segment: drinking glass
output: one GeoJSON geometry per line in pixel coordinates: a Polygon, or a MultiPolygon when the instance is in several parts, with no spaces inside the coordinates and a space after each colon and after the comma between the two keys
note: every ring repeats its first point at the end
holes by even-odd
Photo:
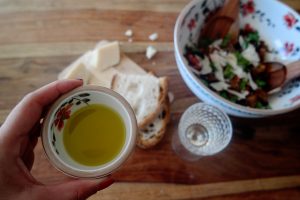
{"type": "Polygon", "coordinates": [[[206,156],[212,155],[217,153],[224,149],[229,143],[231,139],[232,135],[232,127],[231,122],[228,116],[223,111],[216,107],[205,103],[196,103],[188,108],[183,114],[180,119],[178,127],[178,131],[173,135],[172,140],[172,147],[176,154],[184,160],[193,161],[199,160],[201,157],[206,156]]]}

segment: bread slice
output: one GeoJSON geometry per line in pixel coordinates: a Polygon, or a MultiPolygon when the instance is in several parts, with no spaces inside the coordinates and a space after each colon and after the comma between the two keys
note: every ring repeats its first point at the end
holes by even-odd
{"type": "Polygon", "coordinates": [[[162,139],[165,134],[166,129],[168,124],[170,120],[170,105],[169,100],[167,97],[160,113],[152,123],[151,123],[145,128],[139,131],[137,139],[137,144],[140,148],[147,149],[151,148],[158,144],[162,139]]]}
{"type": "Polygon", "coordinates": [[[127,74],[117,73],[113,78],[111,88],[123,96],[129,103],[133,109],[137,118],[138,126],[141,129],[145,128],[149,124],[157,117],[160,111],[167,94],[168,88],[168,83],[166,77],[157,78],[157,77],[149,73],[144,75],[132,74],[127,74]]]}

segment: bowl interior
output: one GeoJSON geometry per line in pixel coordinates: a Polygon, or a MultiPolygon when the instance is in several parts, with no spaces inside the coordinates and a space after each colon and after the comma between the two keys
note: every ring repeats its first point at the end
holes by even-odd
{"type": "Polygon", "coordinates": [[[65,172],[77,176],[78,173],[85,172],[90,175],[95,176],[94,172],[98,176],[102,174],[106,174],[111,170],[113,170],[120,165],[123,160],[132,149],[132,144],[135,143],[135,119],[129,107],[123,99],[121,99],[109,90],[105,91],[93,90],[81,90],[74,92],[70,95],[61,97],[53,106],[48,116],[45,121],[46,125],[43,135],[43,141],[44,147],[48,156],[55,166],[65,172]],[[65,125],[72,115],[78,110],[86,106],[92,105],[93,104],[100,104],[109,107],[118,113],[121,117],[125,125],[125,129],[126,133],[125,142],[119,154],[111,161],[99,166],[86,166],[74,161],[66,151],[63,140],[63,133],[65,125]]]}
{"type": "MultiPolygon", "coordinates": [[[[264,40],[271,50],[273,54],[272,60],[281,62],[287,64],[300,58],[300,17],[295,11],[276,0],[266,0],[262,1],[258,0],[241,0],[240,9],[240,28],[243,28],[247,25],[258,31],[262,40],[264,40]]],[[[183,55],[187,44],[196,44],[199,37],[200,31],[208,15],[224,4],[224,0],[194,0],[183,10],[178,19],[177,24],[175,43],[178,48],[177,60],[181,60],[187,68],[187,73],[193,76],[193,79],[198,79],[194,75],[183,55]]],[[[229,105],[238,107],[241,109],[246,109],[251,110],[254,112],[261,112],[270,113],[275,110],[279,110],[283,111],[300,106],[300,79],[295,79],[284,87],[282,91],[271,96],[269,100],[272,110],[263,110],[248,108],[230,102],[215,94],[213,98],[217,98],[229,105]]],[[[196,82],[206,89],[204,90],[211,90],[199,81],[196,82]]]]}

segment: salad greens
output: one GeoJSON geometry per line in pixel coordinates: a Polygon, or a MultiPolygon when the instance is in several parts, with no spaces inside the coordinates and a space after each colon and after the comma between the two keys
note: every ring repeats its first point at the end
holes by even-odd
{"type": "Polygon", "coordinates": [[[235,52],[235,55],[237,59],[237,64],[243,68],[244,70],[248,72],[249,71],[251,67],[251,63],[245,58],[244,58],[240,52],[235,52]]]}
{"type": "Polygon", "coordinates": [[[209,38],[203,38],[199,39],[199,43],[198,41],[199,47],[208,48],[213,42],[213,40],[209,38]]]}
{"type": "Polygon", "coordinates": [[[190,44],[186,45],[184,55],[190,66],[204,84],[224,98],[232,102],[242,105],[260,109],[271,109],[268,100],[267,87],[268,87],[265,74],[265,69],[263,65],[264,59],[263,52],[269,52],[268,48],[263,41],[261,41],[258,31],[246,29],[242,29],[240,32],[240,37],[238,43],[232,44],[231,36],[227,35],[223,38],[217,40],[213,40],[209,38],[199,38],[198,44],[190,44]],[[207,70],[208,66],[213,70],[207,70]],[[206,67],[206,70],[201,71],[201,70],[206,67]],[[196,60],[195,56],[199,56],[196,60]]]}
{"type": "Polygon", "coordinates": [[[221,48],[225,48],[228,47],[229,43],[230,45],[231,36],[230,35],[226,35],[223,39],[221,45],[220,46],[221,48]]]}
{"type": "Polygon", "coordinates": [[[260,40],[259,33],[256,31],[252,32],[251,32],[248,34],[247,35],[244,40],[245,40],[246,44],[246,47],[248,47],[249,43],[252,43],[256,45],[259,45],[260,40]]]}
{"type": "Polygon", "coordinates": [[[248,82],[247,79],[243,78],[244,79],[241,79],[240,83],[240,87],[241,91],[242,91],[246,90],[247,82],[248,82]]]}
{"type": "Polygon", "coordinates": [[[262,88],[266,86],[267,85],[266,81],[260,79],[256,79],[255,82],[258,86],[258,87],[262,88]]]}
{"type": "Polygon", "coordinates": [[[232,79],[235,75],[233,71],[233,69],[231,65],[227,63],[224,70],[224,78],[227,79],[232,79]]]}

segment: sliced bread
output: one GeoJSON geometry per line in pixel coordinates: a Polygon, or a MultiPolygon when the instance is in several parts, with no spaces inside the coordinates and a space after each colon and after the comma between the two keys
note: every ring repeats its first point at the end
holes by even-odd
{"type": "Polygon", "coordinates": [[[160,113],[152,123],[151,123],[145,128],[139,131],[137,139],[137,145],[141,148],[146,149],[151,148],[158,144],[162,139],[165,134],[167,126],[170,120],[170,107],[169,100],[167,97],[160,113]]]}
{"type": "Polygon", "coordinates": [[[158,115],[160,111],[167,94],[168,88],[168,83],[166,77],[157,78],[157,77],[149,73],[144,75],[132,74],[127,74],[117,73],[113,78],[111,88],[123,96],[129,103],[133,109],[137,118],[138,125],[139,129],[143,129],[155,119],[158,115]]]}

